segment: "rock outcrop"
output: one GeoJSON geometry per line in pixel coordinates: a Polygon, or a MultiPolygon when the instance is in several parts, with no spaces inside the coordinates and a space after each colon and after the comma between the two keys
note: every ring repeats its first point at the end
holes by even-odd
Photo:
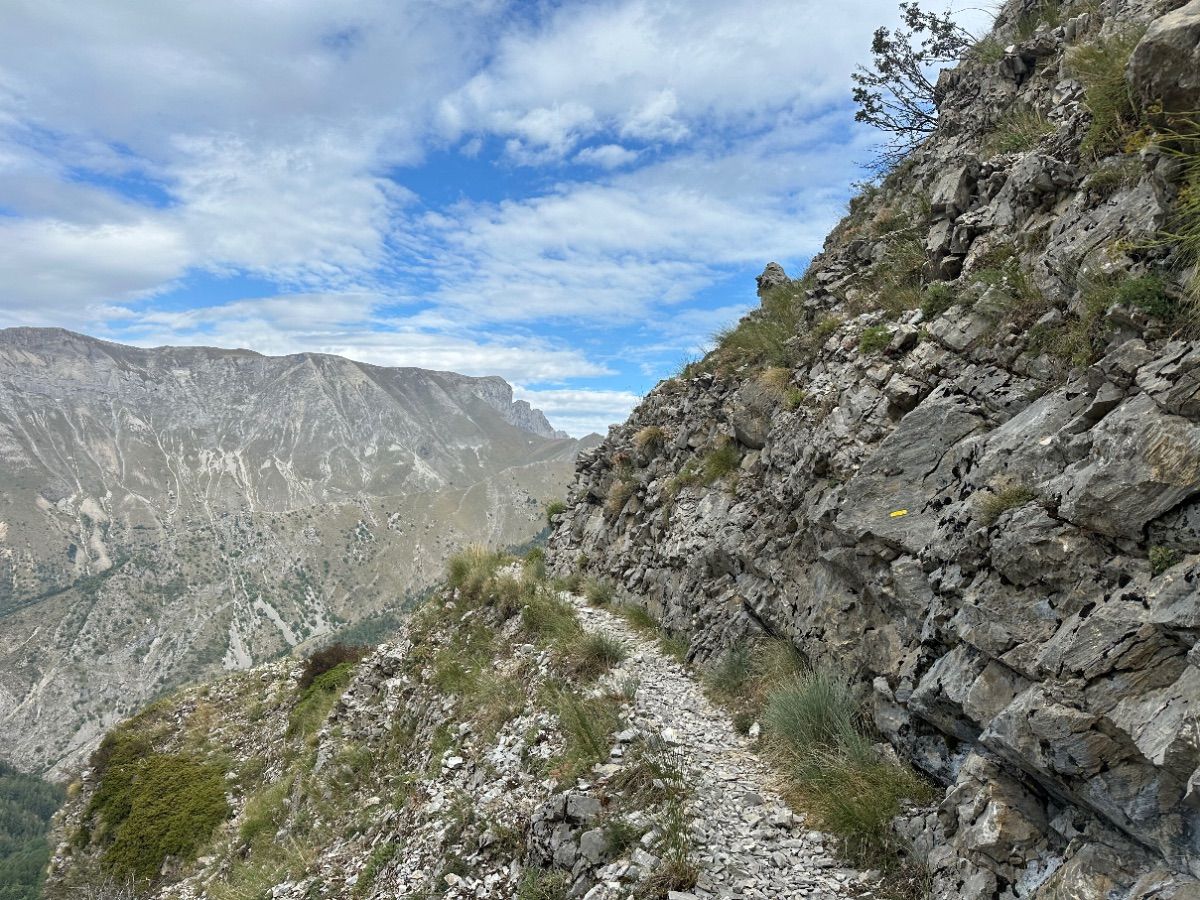
{"type": "MultiPolygon", "coordinates": [[[[722,346],[682,376],[661,383],[597,450],[581,456],[575,486],[549,544],[553,565],[614,579],[627,602],[641,603],[672,632],[689,635],[694,662],[716,661],[736,642],[765,634],[789,639],[813,662],[839,666],[869,685],[874,722],[882,735],[942,788],[940,804],[896,823],[932,868],[938,898],[1196,898],[1200,893],[1200,354],[1187,310],[1191,259],[1168,237],[1181,190],[1177,150],[1161,149],[1147,123],[1124,122],[1121,140],[1100,139],[1073,59],[1081,46],[1116,46],[1149,25],[1128,66],[1131,89],[1145,101],[1193,102],[1197,5],[1107,2],[1096,8],[1051,5],[1061,14],[1030,28],[1038,5],[1007,4],[989,45],[939,80],[940,130],[899,168],[857,200],[802,280],[782,282],[774,265],[758,280],[764,296],[793,303],[801,324],[755,360],[722,346]]],[[[742,327],[776,328],[766,301],[742,327]]]]}

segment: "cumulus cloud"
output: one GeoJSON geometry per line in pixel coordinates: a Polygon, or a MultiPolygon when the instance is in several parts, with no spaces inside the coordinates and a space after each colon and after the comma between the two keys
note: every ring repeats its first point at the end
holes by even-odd
{"type": "Polygon", "coordinates": [[[514,389],[515,399],[525,400],[535,407],[541,409],[555,426],[577,437],[592,433],[604,434],[610,425],[624,420],[641,398],[630,391],[573,389],[563,390],[533,390],[517,385],[514,389]]]}
{"type": "Polygon", "coordinates": [[[478,375],[499,375],[513,382],[548,383],[612,374],[607,367],[588,358],[584,351],[543,339],[519,335],[482,336],[417,327],[412,320],[389,318],[390,299],[369,291],[337,293],[300,293],[177,310],[158,310],[133,314],[121,309],[112,318],[115,327],[108,335],[142,346],[193,344],[251,348],[270,355],[316,352],[334,354],[375,365],[420,367],[478,375]]]}
{"type": "Polygon", "coordinates": [[[216,0],[182,5],[54,0],[12,0],[0,22],[0,270],[5,285],[0,324],[61,324],[140,342],[237,344],[277,354],[317,349],[388,365],[420,365],[507,377],[538,392],[568,429],[590,428],[623,416],[634,399],[629,379],[695,351],[715,328],[755,299],[745,271],[770,259],[802,266],[839,212],[854,160],[866,157],[865,135],[848,125],[847,75],[866,56],[871,28],[894,17],[894,0],[845,0],[835,22],[817,0],[622,0],[529,4],[508,0],[216,0]],[[280,295],[218,303],[196,287],[252,278],[280,295]]]}

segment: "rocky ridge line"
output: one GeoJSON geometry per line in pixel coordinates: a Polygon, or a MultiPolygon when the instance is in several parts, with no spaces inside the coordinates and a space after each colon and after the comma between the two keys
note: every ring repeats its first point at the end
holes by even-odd
{"type": "Polygon", "coordinates": [[[1182,109],[1200,109],[1194,78],[1200,3],[1111,1],[1097,4],[1007,2],[981,51],[938,79],[939,129],[902,166],[856,200],[802,280],[769,265],[759,282],[763,305],[743,323],[747,335],[782,307],[795,311],[795,326],[765,362],[717,353],[657,387],[596,451],[580,458],[576,482],[548,546],[553,566],[614,580],[624,601],[642,605],[672,633],[691,637],[690,658],[707,665],[739,643],[766,635],[789,640],[811,661],[842,668],[871,686],[874,724],[901,754],[942,787],[938,807],[897,824],[935,874],[934,896],[947,900],[1058,900],[1065,897],[1178,900],[1200,896],[1200,345],[1189,337],[1187,312],[1196,260],[1163,236],[1179,214],[1182,162],[1148,107],[1115,138],[1095,131],[1088,90],[1073,63],[1082,47],[1116,63],[1128,96],[1145,99],[1166,83],[1186,94],[1182,109]]]}

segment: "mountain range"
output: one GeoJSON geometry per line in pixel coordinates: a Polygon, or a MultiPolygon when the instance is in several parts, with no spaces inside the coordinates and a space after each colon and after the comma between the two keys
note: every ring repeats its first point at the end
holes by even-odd
{"type": "Polygon", "coordinates": [[[133,348],[57,329],[0,329],[0,721],[8,760],[27,770],[60,772],[81,758],[113,722],[175,686],[221,670],[238,669],[356,625],[362,634],[390,625],[429,584],[452,549],[473,542],[512,546],[532,539],[544,524],[544,504],[564,492],[580,443],[555,430],[500,378],[368,365],[331,355],[307,353],[279,357],[207,347],[133,348]]]}

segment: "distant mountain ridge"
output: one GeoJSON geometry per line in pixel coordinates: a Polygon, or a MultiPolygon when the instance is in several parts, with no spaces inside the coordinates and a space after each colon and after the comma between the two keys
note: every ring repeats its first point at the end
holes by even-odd
{"type": "Polygon", "coordinates": [[[397,609],[406,596],[423,591],[450,550],[464,543],[518,544],[541,529],[543,503],[564,491],[579,443],[552,428],[541,412],[512,397],[512,388],[500,378],[367,365],[336,356],[306,353],[280,357],[206,347],[133,348],[57,329],[0,329],[0,723],[17,737],[8,755],[23,768],[44,768],[79,756],[114,717],[141,704],[168,686],[215,669],[240,667],[368,616],[397,609]]]}

